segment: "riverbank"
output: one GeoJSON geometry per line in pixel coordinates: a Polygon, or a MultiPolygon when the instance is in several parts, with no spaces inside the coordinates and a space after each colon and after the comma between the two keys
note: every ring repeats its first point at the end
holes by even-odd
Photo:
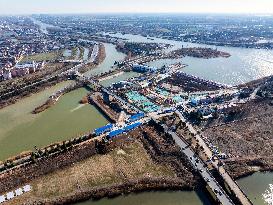
{"type": "MultiPolygon", "coordinates": [[[[15,103],[24,98],[37,93],[49,87],[57,84],[68,79],[68,76],[58,75],[71,68],[72,64],[67,65],[59,63],[51,63],[46,65],[46,68],[42,71],[26,76],[28,77],[13,79],[6,82],[2,82],[0,88],[1,100],[0,105],[0,109],[1,109],[15,103]]],[[[106,57],[106,53],[105,48],[103,44],[99,44],[99,50],[94,62],[90,63],[83,67],[79,69],[79,72],[84,73],[89,70],[94,68],[104,61],[106,57]]],[[[54,104],[54,101],[49,101],[47,102],[39,108],[36,108],[38,112],[42,111],[48,108],[54,104]]]]}
{"type": "Polygon", "coordinates": [[[27,150],[33,150],[35,146],[39,147],[43,147],[51,143],[69,139],[80,134],[90,131],[98,127],[100,127],[108,123],[108,121],[94,106],[86,104],[86,105],[79,104],[80,100],[89,93],[89,90],[82,88],[75,90],[63,95],[54,106],[39,114],[31,114],[34,108],[42,104],[53,94],[74,82],[73,81],[66,82],[63,82],[36,94],[21,100],[15,104],[7,107],[0,110],[0,161],[3,160],[27,150]]]}
{"type": "Polygon", "coordinates": [[[43,70],[30,74],[25,77],[12,79],[8,81],[2,81],[0,85],[0,94],[1,94],[0,98],[1,100],[0,105],[0,109],[1,109],[15,103],[24,98],[39,92],[49,87],[57,84],[68,79],[66,76],[59,75],[60,73],[70,69],[72,65],[65,65],[61,63],[48,63],[43,70]]]}
{"type": "Polygon", "coordinates": [[[46,102],[39,106],[35,108],[32,112],[32,114],[37,114],[42,112],[48,109],[53,106],[57,103],[61,96],[74,90],[78,89],[83,86],[82,84],[78,83],[76,83],[76,84],[68,86],[58,91],[49,97],[49,98],[46,102]]]}
{"type": "MultiPolygon", "coordinates": [[[[99,47],[98,53],[96,57],[93,62],[90,62],[84,66],[79,69],[80,74],[81,73],[85,73],[93,69],[99,65],[105,60],[106,56],[106,52],[104,44],[100,43],[98,47],[99,47]]],[[[88,56],[89,60],[91,58],[91,53],[89,53],[90,55],[88,56]]]]}
{"type": "Polygon", "coordinates": [[[90,94],[89,100],[90,98],[90,103],[94,105],[106,116],[113,122],[117,122],[120,112],[116,111],[110,107],[112,105],[113,107],[113,103],[106,104],[103,99],[103,97],[101,93],[97,93],[97,92],[91,95],[90,94]]]}
{"type": "Polygon", "coordinates": [[[270,104],[271,100],[261,100],[254,102],[250,102],[240,108],[239,118],[234,122],[222,124],[218,126],[213,126],[204,130],[203,133],[209,140],[223,152],[227,154],[229,158],[225,160],[226,168],[233,177],[237,179],[251,174],[258,171],[273,171],[272,131],[273,123],[272,117],[273,109],[270,104]]]}

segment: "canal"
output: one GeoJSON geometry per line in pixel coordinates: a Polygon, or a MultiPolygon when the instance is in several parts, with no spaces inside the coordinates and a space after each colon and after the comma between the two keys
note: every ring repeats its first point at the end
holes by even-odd
{"type": "MultiPolygon", "coordinates": [[[[80,105],[79,101],[89,92],[83,88],[78,89],[64,95],[59,100],[54,106],[43,112],[35,115],[30,113],[34,108],[44,103],[51,94],[74,82],[70,81],[66,81],[58,84],[52,87],[23,99],[13,105],[12,105],[0,110],[0,161],[16,155],[24,151],[33,150],[34,146],[42,147],[55,142],[69,139],[83,133],[89,132],[96,128],[104,125],[108,123],[104,116],[92,105],[80,105]]],[[[87,75],[93,75],[99,73],[108,71],[114,63],[116,61],[124,60],[125,55],[116,51],[115,46],[111,44],[105,44],[106,56],[105,60],[97,67],[87,72],[87,75]]],[[[115,81],[114,78],[110,83],[115,81]]]]}
{"type": "Polygon", "coordinates": [[[62,96],[54,106],[43,112],[35,115],[30,113],[34,108],[46,101],[47,97],[51,95],[55,91],[62,87],[63,83],[52,87],[46,90],[27,98],[26,98],[15,104],[0,110],[0,160],[3,160],[27,150],[33,150],[34,146],[41,147],[45,146],[54,142],[65,140],[76,136],[81,133],[85,133],[103,125],[108,122],[99,112],[95,107],[88,104],[86,105],[80,105],[79,101],[89,92],[83,88],[78,89],[62,96]]]}
{"type": "Polygon", "coordinates": [[[162,191],[158,192],[146,192],[135,194],[125,195],[121,196],[111,199],[106,198],[96,201],[89,201],[76,204],[77,205],[211,205],[211,204],[206,197],[202,191],[195,191],[197,192],[191,191],[162,191]]]}

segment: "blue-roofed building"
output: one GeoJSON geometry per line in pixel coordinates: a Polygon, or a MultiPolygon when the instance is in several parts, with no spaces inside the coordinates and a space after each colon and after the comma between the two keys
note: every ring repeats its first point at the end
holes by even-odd
{"type": "Polygon", "coordinates": [[[127,132],[136,128],[141,125],[141,122],[136,122],[136,123],[129,125],[124,128],[125,131],[127,132]]]}
{"type": "Polygon", "coordinates": [[[144,117],[144,113],[138,113],[136,114],[131,116],[128,120],[129,122],[133,122],[138,120],[144,117]]]}
{"type": "Polygon", "coordinates": [[[190,104],[193,106],[197,106],[199,103],[199,99],[197,98],[193,98],[190,100],[190,104]]]}
{"type": "Polygon", "coordinates": [[[142,65],[136,64],[134,65],[133,66],[133,71],[138,72],[144,73],[145,72],[156,72],[158,69],[157,68],[145,65],[142,65]]]}
{"type": "Polygon", "coordinates": [[[102,134],[106,132],[111,130],[113,127],[113,125],[112,124],[108,124],[104,126],[96,129],[94,131],[97,136],[102,134]]]}
{"type": "Polygon", "coordinates": [[[109,133],[108,136],[110,139],[118,135],[123,133],[124,132],[126,131],[123,129],[116,129],[118,130],[114,130],[109,133]]]}

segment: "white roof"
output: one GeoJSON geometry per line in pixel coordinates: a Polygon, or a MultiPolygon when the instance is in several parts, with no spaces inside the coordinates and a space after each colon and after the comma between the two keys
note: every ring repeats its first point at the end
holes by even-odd
{"type": "Polygon", "coordinates": [[[12,192],[8,192],[7,194],[7,198],[8,200],[14,198],[15,196],[13,190],[12,192]]]}
{"type": "Polygon", "coordinates": [[[5,202],[3,201],[7,201],[6,200],[4,195],[0,195],[0,203],[5,202]]]}
{"type": "Polygon", "coordinates": [[[19,196],[23,194],[23,190],[24,189],[20,188],[16,190],[15,191],[16,196],[19,196]]]}
{"type": "Polygon", "coordinates": [[[31,186],[29,185],[25,185],[23,188],[24,192],[29,192],[31,190],[31,186]]]}

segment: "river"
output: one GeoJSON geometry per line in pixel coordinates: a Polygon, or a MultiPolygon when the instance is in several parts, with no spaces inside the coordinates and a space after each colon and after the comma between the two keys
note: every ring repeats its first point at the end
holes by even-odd
{"type": "Polygon", "coordinates": [[[30,17],[30,18],[33,22],[35,24],[39,26],[41,32],[45,34],[48,34],[47,28],[56,28],[60,29],[60,28],[53,25],[47,24],[40,21],[34,18],[30,17]]]}
{"type": "MultiPolygon", "coordinates": [[[[211,204],[206,197],[202,191],[189,191],[180,191],[170,192],[167,191],[163,192],[146,192],[137,194],[133,194],[121,196],[111,199],[106,198],[96,201],[88,201],[76,204],[77,205],[113,205],[117,204],[122,205],[175,205],[207,205],[211,204]]],[[[270,205],[265,202],[262,195],[265,191],[269,189],[269,184],[273,184],[273,172],[270,173],[268,172],[265,173],[259,172],[252,175],[238,180],[237,182],[247,195],[253,203],[255,205],[270,205]]]]}
{"type": "MultiPolygon", "coordinates": [[[[189,65],[182,70],[187,73],[199,76],[211,80],[231,85],[235,85],[253,80],[273,74],[273,66],[272,62],[273,58],[273,51],[241,48],[225,47],[217,47],[218,50],[226,51],[233,55],[229,58],[202,59],[187,57],[180,59],[168,59],[160,60],[149,63],[152,66],[160,66],[177,62],[181,62],[189,65]]],[[[104,199],[97,201],[89,201],[78,204],[81,205],[99,205],[118,204],[123,205],[127,204],[150,205],[189,205],[209,204],[206,198],[202,196],[202,192],[178,192],[148,192],[117,197],[113,199],[104,199]]],[[[262,195],[272,182],[273,177],[273,173],[256,173],[256,174],[237,180],[240,187],[244,190],[255,205],[266,205],[262,195]]],[[[209,46],[204,45],[200,45],[155,38],[153,40],[137,35],[126,34],[128,35],[117,34],[113,36],[125,38],[133,42],[153,42],[168,43],[174,45],[174,46],[166,51],[170,51],[179,48],[182,46],[209,46]]],[[[119,76],[110,80],[103,81],[102,84],[107,86],[114,82],[121,80],[125,80],[128,77],[132,77],[136,75],[135,73],[127,73],[129,74],[119,76]]]]}
{"type": "Polygon", "coordinates": [[[147,192],[120,196],[112,199],[105,198],[101,200],[97,201],[89,201],[76,204],[77,205],[211,205],[211,204],[206,197],[203,192],[199,191],[196,192],[192,191],[160,191],[158,192],[147,192]]]}
{"type": "Polygon", "coordinates": [[[61,83],[46,90],[32,96],[24,99],[17,103],[0,110],[0,160],[3,160],[9,157],[20,153],[26,150],[33,150],[34,146],[41,147],[45,146],[54,142],[65,140],[76,136],[79,134],[87,132],[104,125],[108,122],[99,112],[95,107],[88,104],[86,105],[80,105],[79,102],[83,96],[89,92],[83,88],[78,89],[62,96],[54,106],[43,112],[35,115],[30,112],[37,106],[42,104],[55,91],[63,87],[64,83],[61,83]]]}
{"type": "Polygon", "coordinates": [[[183,69],[186,73],[192,74],[206,79],[211,80],[222,83],[232,85],[236,85],[258,79],[266,76],[273,75],[273,50],[257,49],[238,48],[232,47],[224,47],[218,46],[218,47],[199,44],[190,43],[164,39],[158,38],[152,38],[155,40],[152,40],[149,38],[138,35],[134,35],[128,34],[123,35],[118,33],[116,34],[111,34],[107,33],[108,35],[127,39],[131,42],[147,42],[166,43],[174,46],[166,50],[167,52],[173,50],[183,47],[211,47],[216,48],[219,50],[229,52],[232,56],[229,58],[223,58],[203,59],[188,57],[172,60],[173,59],[165,60],[160,60],[149,63],[149,65],[154,66],[160,66],[166,64],[177,62],[181,62],[186,64],[189,66],[183,69]]]}
{"type": "MultiPolygon", "coordinates": [[[[238,180],[238,183],[240,186],[242,188],[254,205],[272,205],[273,203],[273,201],[269,204],[266,203],[262,196],[262,194],[264,194],[266,190],[269,190],[269,184],[273,184],[273,172],[258,172],[252,175],[238,180]]],[[[273,192],[271,192],[272,196],[273,199],[273,192]]]]}
{"type": "Polygon", "coordinates": [[[96,67],[96,68],[89,71],[84,74],[87,76],[96,75],[102,73],[103,73],[111,69],[111,66],[113,66],[115,61],[120,61],[124,59],[126,55],[120,52],[117,52],[116,48],[115,50],[115,45],[107,43],[104,43],[104,45],[106,53],[106,57],[103,62],[96,67]]]}
{"type": "MultiPolygon", "coordinates": [[[[108,123],[104,116],[99,113],[95,107],[91,105],[81,105],[78,103],[84,95],[85,95],[89,92],[83,88],[78,89],[62,96],[54,106],[43,112],[35,115],[30,113],[34,108],[44,103],[51,94],[73,82],[71,81],[60,83],[50,88],[23,99],[13,105],[12,105],[0,110],[0,161],[3,160],[27,150],[33,150],[34,146],[42,147],[55,142],[69,139],[79,134],[89,132],[96,128],[104,125],[108,123]]],[[[119,61],[124,59],[125,55],[116,51],[115,46],[111,44],[105,44],[106,56],[105,60],[97,67],[88,72],[87,75],[91,75],[103,72],[108,71],[115,61],[119,61]]],[[[112,82],[116,81],[114,78],[112,82]]]]}

